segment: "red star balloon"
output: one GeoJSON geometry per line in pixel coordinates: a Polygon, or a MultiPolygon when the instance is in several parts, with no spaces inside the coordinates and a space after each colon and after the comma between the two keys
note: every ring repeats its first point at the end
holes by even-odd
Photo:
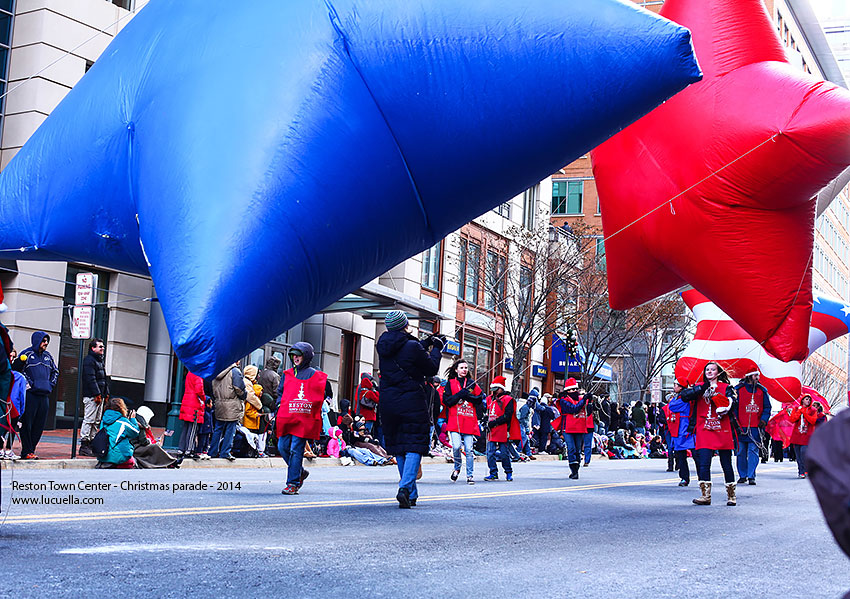
{"type": "Polygon", "coordinates": [[[602,208],[611,308],[631,308],[689,283],[708,297],[768,350],[783,361],[805,358],[812,306],[811,269],[816,193],[850,165],[850,92],[806,74],[790,64],[761,0],[667,0],[661,14],[690,29],[704,78],[597,148],[591,155],[602,208]]]}

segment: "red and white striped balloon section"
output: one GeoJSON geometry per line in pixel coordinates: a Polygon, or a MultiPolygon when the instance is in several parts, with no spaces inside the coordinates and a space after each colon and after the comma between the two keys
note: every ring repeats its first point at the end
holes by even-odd
{"type": "MultiPolygon", "coordinates": [[[[760,380],[766,387],[772,399],[785,403],[795,401],[802,393],[802,361],[782,362],[770,354],[727,315],[698,291],[691,289],[681,293],[684,301],[692,311],[697,321],[696,335],[674,367],[676,379],[686,379],[692,384],[701,379],[703,368],[710,361],[717,361],[732,377],[739,378],[755,370],[760,371],[760,380]]],[[[850,304],[826,297],[815,295],[809,336],[809,355],[824,344],[848,333],[850,326],[850,304]]]]}

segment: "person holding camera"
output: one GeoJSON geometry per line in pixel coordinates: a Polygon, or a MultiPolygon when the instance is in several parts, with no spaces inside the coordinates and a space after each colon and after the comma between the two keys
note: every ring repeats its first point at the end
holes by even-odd
{"type": "Polygon", "coordinates": [[[456,481],[459,476],[462,462],[461,453],[462,446],[466,455],[466,471],[468,484],[474,484],[474,452],[473,447],[475,440],[481,433],[477,415],[477,409],[483,406],[483,393],[470,374],[468,362],[462,358],[455,361],[447,371],[447,380],[443,395],[443,402],[448,410],[448,428],[452,446],[454,462],[454,469],[450,477],[452,481],[456,481]]]}
{"type": "Polygon", "coordinates": [[[736,395],[735,390],[729,383],[728,376],[716,362],[707,362],[703,372],[703,382],[699,385],[683,390],[680,395],[681,399],[693,406],[691,424],[695,437],[695,457],[701,497],[692,500],[695,505],[711,505],[711,462],[716,451],[723,470],[727,494],[727,506],[735,506],[737,502],[735,477],[732,465],[732,453],[734,445],[732,416],[735,412],[736,395]]]}
{"type": "Polygon", "coordinates": [[[737,484],[747,483],[751,485],[755,485],[756,468],[759,462],[762,433],[770,418],[771,406],[767,389],[759,383],[759,370],[745,374],[744,378],[735,388],[738,399],[737,421],[740,427],[740,433],[738,437],[737,467],[739,478],[737,484]]]}
{"type": "Polygon", "coordinates": [[[407,509],[416,505],[418,490],[416,483],[422,456],[428,455],[430,447],[430,417],[428,401],[426,394],[426,378],[437,374],[446,337],[432,335],[421,341],[409,333],[407,314],[395,309],[385,316],[386,330],[377,341],[376,348],[379,358],[380,373],[378,414],[383,431],[386,451],[395,457],[400,477],[397,499],[400,508],[407,509]]]}

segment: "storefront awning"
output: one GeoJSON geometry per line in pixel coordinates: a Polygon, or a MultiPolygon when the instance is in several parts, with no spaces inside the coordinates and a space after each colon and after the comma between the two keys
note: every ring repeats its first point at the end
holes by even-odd
{"type": "Polygon", "coordinates": [[[557,373],[581,373],[585,368],[586,363],[589,370],[593,370],[601,363],[599,369],[594,378],[600,380],[609,382],[613,380],[613,369],[598,356],[590,352],[585,352],[583,348],[579,344],[576,356],[568,360],[566,350],[565,341],[555,332],[552,339],[551,356],[551,371],[557,373]]]}
{"type": "Polygon", "coordinates": [[[383,319],[390,310],[403,310],[411,320],[449,320],[450,316],[431,307],[421,300],[380,284],[370,282],[324,309],[320,313],[351,312],[368,319],[383,319]]]}

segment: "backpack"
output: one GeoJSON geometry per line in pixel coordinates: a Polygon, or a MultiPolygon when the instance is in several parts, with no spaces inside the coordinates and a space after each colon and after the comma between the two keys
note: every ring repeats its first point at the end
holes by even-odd
{"type": "Polygon", "coordinates": [[[90,444],[91,449],[95,457],[101,460],[105,458],[109,449],[109,436],[106,428],[104,427],[99,430],[92,440],[90,444]]]}

